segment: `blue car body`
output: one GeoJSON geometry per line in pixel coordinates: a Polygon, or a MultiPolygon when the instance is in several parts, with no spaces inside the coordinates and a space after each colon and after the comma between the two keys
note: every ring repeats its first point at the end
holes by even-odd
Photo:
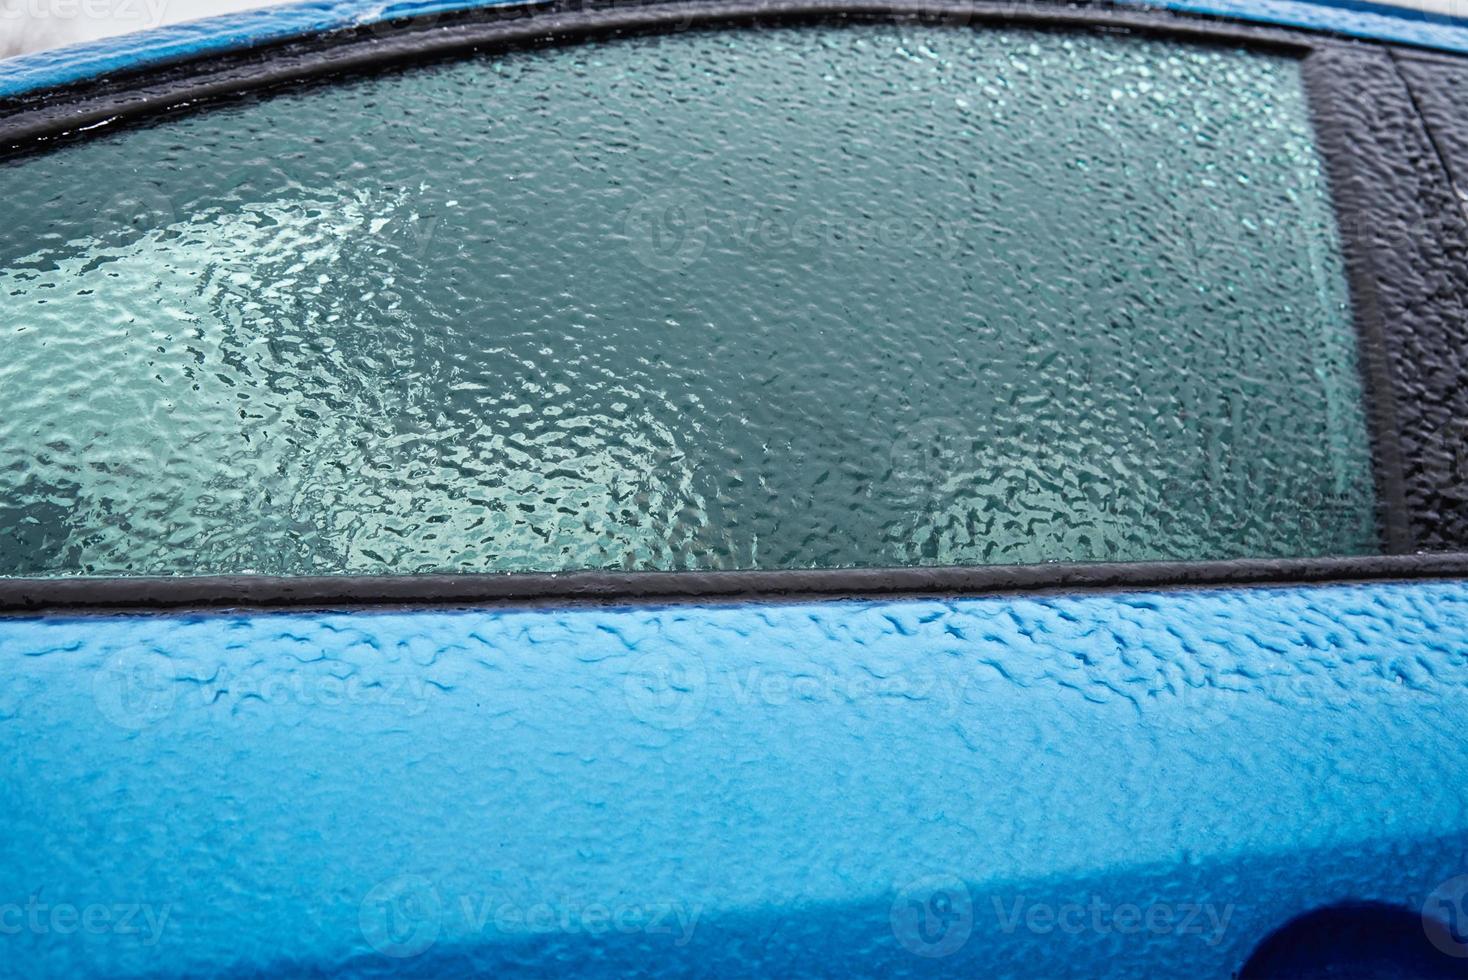
{"type": "Polygon", "coordinates": [[[1375,901],[1416,910],[1461,871],[1468,846],[1468,792],[1454,775],[1468,714],[1468,589],[1447,583],[1057,597],[667,608],[41,618],[0,623],[8,667],[3,723],[8,749],[3,895],[44,927],[5,937],[8,969],[20,974],[743,974],[1234,975],[1263,936],[1303,912],[1344,901],[1375,901]],[[133,932],[62,935],[48,917],[55,905],[139,907],[133,932]]]}
{"type": "MultiPolygon", "coordinates": [[[[1450,580],[927,598],[541,605],[480,609],[417,608],[19,613],[0,619],[0,975],[744,975],[1233,976],[1272,932],[1313,909],[1363,902],[1456,921],[1468,882],[1468,785],[1457,769],[1468,743],[1468,585],[1450,580]]],[[[0,96],[34,94],[121,70],[313,32],[470,6],[345,0],[263,9],[0,63],[0,96]]],[[[1186,1],[1172,9],[1468,53],[1468,24],[1376,5],[1186,1]]]]}

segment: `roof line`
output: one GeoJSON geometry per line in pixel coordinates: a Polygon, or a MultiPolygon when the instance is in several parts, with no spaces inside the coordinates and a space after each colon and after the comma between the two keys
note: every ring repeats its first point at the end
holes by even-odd
{"type": "MultiPolygon", "coordinates": [[[[158,67],[207,54],[246,49],[303,36],[446,13],[494,7],[532,6],[535,0],[310,0],[177,24],[27,55],[0,61],[0,100],[78,83],[118,72],[158,67]]],[[[1352,0],[1114,0],[1118,6],[1157,8],[1242,21],[1300,28],[1468,54],[1468,21],[1416,10],[1352,0]]]]}

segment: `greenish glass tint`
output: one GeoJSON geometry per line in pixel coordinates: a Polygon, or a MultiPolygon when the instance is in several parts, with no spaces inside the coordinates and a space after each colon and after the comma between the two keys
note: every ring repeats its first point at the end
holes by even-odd
{"type": "Polygon", "coordinates": [[[1366,554],[1377,550],[1371,464],[1342,259],[1296,60],[1122,36],[866,25],[688,33],[481,59],[264,97],[26,157],[1,169],[4,362],[0,364],[0,572],[13,575],[393,572],[602,569],[757,569],[1366,554]]]}

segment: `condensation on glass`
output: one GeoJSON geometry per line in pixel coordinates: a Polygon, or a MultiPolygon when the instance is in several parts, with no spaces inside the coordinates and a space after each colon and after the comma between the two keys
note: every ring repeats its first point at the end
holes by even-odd
{"type": "Polygon", "coordinates": [[[0,364],[0,574],[41,576],[236,573],[292,574],[591,569],[761,569],[1366,554],[1379,550],[1370,455],[1342,258],[1295,59],[1127,37],[1014,30],[836,26],[680,34],[486,58],[266,97],[71,145],[0,168],[4,357],[0,364]]]}

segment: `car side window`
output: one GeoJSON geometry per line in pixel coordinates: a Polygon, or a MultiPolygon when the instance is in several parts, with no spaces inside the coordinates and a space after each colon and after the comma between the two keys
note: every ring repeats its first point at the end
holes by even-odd
{"type": "Polygon", "coordinates": [[[0,258],[7,356],[0,364],[0,575],[25,576],[777,569],[1312,557],[1379,553],[1372,455],[1344,262],[1296,57],[1228,47],[1080,32],[852,25],[704,31],[478,58],[266,96],[61,147],[0,171],[12,229],[0,258]]]}

